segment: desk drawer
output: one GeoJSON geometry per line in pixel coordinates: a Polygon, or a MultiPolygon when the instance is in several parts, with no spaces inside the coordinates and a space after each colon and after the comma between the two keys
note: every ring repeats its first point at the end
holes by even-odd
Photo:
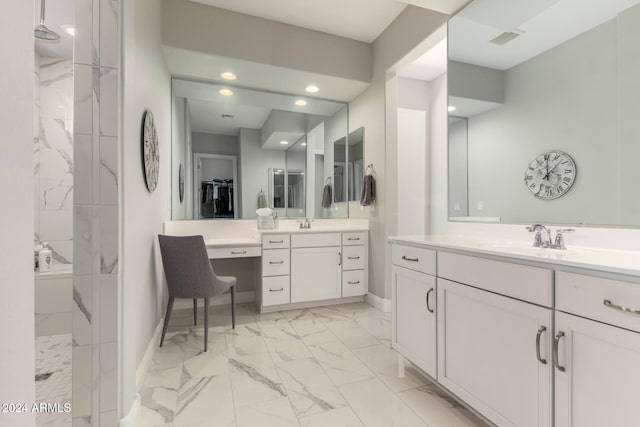
{"type": "Polygon", "coordinates": [[[398,244],[392,244],[392,264],[432,275],[436,275],[436,251],[424,248],[420,248],[398,244]]]}
{"type": "Polygon", "coordinates": [[[368,289],[367,276],[367,272],[364,270],[356,270],[352,271],[344,271],[342,275],[342,297],[360,296],[366,294],[368,289]]]}
{"type": "Polygon", "coordinates": [[[343,270],[360,270],[366,268],[366,257],[367,255],[365,246],[343,246],[343,270]]]}
{"type": "Polygon", "coordinates": [[[289,249],[273,249],[271,250],[264,250],[262,257],[262,276],[273,276],[290,275],[290,258],[289,249]]]}
{"type": "Polygon", "coordinates": [[[347,233],[342,233],[342,246],[359,245],[363,245],[367,244],[368,240],[368,232],[351,232],[347,233]]]}
{"type": "Polygon", "coordinates": [[[207,248],[208,257],[211,259],[237,258],[246,257],[260,257],[262,251],[261,247],[257,246],[252,246],[250,247],[222,248],[207,248]]]}
{"type": "Polygon", "coordinates": [[[262,279],[262,305],[264,306],[284,304],[290,303],[290,276],[276,276],[274,277],[266,277],[262,279]]]}
{"type": "Polygon", "coordinates": [[[289,248],[290,238],[290,234],[270,234],[268,235],[263,235],[262,239],[262,243],[263,249],[272,249],[289,248]]]}
{"type": "Polygon", "coordinates": [[[578,274],[563,272],[557,272],[556,281],[556,303],[557,309],[568,313],[574,314],[640,332],[640,284],[631,283],[578,274]],[[632,311],[623,311],[622,307],[627,308],[632,311]],[[610,302],[605,304],[605,300],[610,302]]]}

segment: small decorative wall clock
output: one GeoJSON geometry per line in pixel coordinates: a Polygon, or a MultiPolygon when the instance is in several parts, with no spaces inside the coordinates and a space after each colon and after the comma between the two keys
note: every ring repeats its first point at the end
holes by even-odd
{"type": "Polygon", "coordinates": [[[143,169],[146,185],[149,192],[153,192],[157,188],[159,169],[159,150],[157,133],[152,112],[148,109],[144,115],[143,120],[142,143],[143,169]]]}
{"type": "Polygon", "coordinates": [[[530,163],[525,173],[524,180],[527,187],[535,197],[544,200],[552,200],[564,196],[572,187],[575,181],[577,172],[575,162],[571,156],[561,151],[553,150],[539,155],[530,163]]]}

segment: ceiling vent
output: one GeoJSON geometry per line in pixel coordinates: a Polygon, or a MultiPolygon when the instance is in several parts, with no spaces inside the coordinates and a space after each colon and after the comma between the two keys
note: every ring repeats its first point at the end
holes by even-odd
{"type": "Polygon", "coordinates": [[[228,114],[223,114],[220,116],[224,119],[233,119],[234,117],[234,115],[228,114]]]}
{"type": "Polygon", "coordinates": [[[510,42],[521,35],[521,33],[517,32],[513,32],[509,31],[511,32],[504,32],[495,37],[495,38],[489,41],[492,43],[501,46],[506,44],[510,42]]]}

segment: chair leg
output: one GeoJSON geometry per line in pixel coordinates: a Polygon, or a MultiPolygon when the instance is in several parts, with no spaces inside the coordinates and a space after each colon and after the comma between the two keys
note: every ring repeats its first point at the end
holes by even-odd
{"type": "Polygon", "coordinates": [[[194,321],[194,325],[197,325],[197,300],[195,297],[193,300],[193,309],[194,321]]]}
{"type": "Polygon", "coordinates": [[[235,285],[231,287],[231,301],[232,319],[232,328],[235,329],[235,285]]]}
{"type": "Polygon", "coordinates": [[[204,351],[207,352],[208,340],[208,320],[209,302],[209,298],[205,298],[204,301],[204,351]]]}
{"type": "Polygon", "coordinates": [[[162,347],[168,326],[175,297],[171,296],[170,295],[168,302],[162,333],[161,338],[160,345],[158,346],[162,347]]]}

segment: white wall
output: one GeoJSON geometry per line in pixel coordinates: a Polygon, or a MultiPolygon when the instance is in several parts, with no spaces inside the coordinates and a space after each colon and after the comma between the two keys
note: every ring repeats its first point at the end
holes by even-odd
{"type": "Polygon", "coordinates": [[[136,386],[136,371],[164,310],[165,288],[161,263],[157,249],[157,234],[161,233],[163,222],[169,220],[171,215],[171,81],[165,65],[161,48],[162,0],[138,0],[123,2],[123,47],[124,51],[123,72],[123,131],[121,155],[122,193],[121,231],[122,253],[121,322],[122,392],[120,410],[122,415],[127,414],[135,398],[136,386]],[[147,191],[141,169],[140,146],[140,126],[145,109],[153,110],[160,147],[160,173],[157,189],[152,194],[147,191]]]}
{"type": "MultiPolygon", "coordinates": [[[[0,402],[35,402],[34,373],[34,287],[32,251],[34,226],[33,201],[33,100],[34,50],[33,31],[34,3],[27,1],[13,1],[4,5],[0,21],[0,50],[4,58],[11,58],[3,63],[2,79],[0,79],[0,143],[0,192],[6,202],[0,212],[0,222],[2,226],[2,238],[0,242],[0,288],[2,295],[0,302],[0,335],[3,340],[3,349],[0,353],[0,402]]],[[[0,426],[32,426],[36,423],[34,413],[21,414],[0,414],[0,426]]]]}
{"type": "Polygon", "coordinates": [[[239,151],[238,144],[238,137],[228,135],[212,134],[193,132],[192,136],[193,146],[193,152],[196,153],[215,154],[224,155],[233,155],[237,156],[239,151]]]}
{"type": "Polygon", "coordinates": [[[185,183],[189,180],[190,175],[186,175],[186,161],[190,156],[186,149],[187,145],[186,123],[189,119],[186,115],[186,99],[177,97],[172,97],[172,144],[171,153],[172,165],[171,163],[172,173],[171,185],[172,189],[172,219],[176,220],[183,219],[187,219],[187,204],[179,199],[179,181],[178,176],[180,164],[182,165],[185,183]]]}
{"type": "Polygon", "coordinates": [[[449,169],[448,173],[449,177],[449,212],[450,216],[460,216],[464,217],[468,216],[468,161],[467,138],[467,123],[466,119],[451,119],[455,122],[449,122],[448,127],[448,161],[449,169]]]}
{"type": "Polygon", "coordinates": [[[200,176],[202,180],[210,181],[214,179],[233,179],[234,177],[233,163],[231,159],[213,158],[202,158],[201,163],[200,176]]]}
{"type": "Polygon", "coordinates": [[[268,168],[285,168],[285,150],[266,150],[261,148],[260,141],[260,130],[244,128],[240,130],[239,142],[240,158],[239,164],[240,196],[241,206],[240,211],[243,219],[256,218],[257,200],[257,195],[261,189],[269,199],[269,191],[268,168]]]}

